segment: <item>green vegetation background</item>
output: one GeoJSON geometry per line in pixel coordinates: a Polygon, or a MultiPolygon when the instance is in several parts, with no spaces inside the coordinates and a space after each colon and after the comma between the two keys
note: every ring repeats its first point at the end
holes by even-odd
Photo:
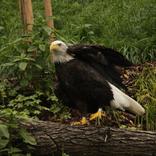
{"type": "MultiPolygon", "coordinates": [[[[156,4],[155,0],[108,0],[110,1],[104,0],[53,0],[53,6],[54,18],[55,26],[59,34],[59,38],[66,40],[67,42],[88,43],[96,43],[100,44],[117,49],[127,56],[127,57],[136,62],[154,59],[156,55],[154,50],[156,41],[156,4]]],[[[1,17],[0,24],[1,26],[0,33],[6,37],[6,41],[2,37],[0,41],[2,47],[7,43],[13,41],[21,36],[21,21],[17,1],[9,1],[2,0],[0,8],[1,17]]],[[[35,23],[36,26],[45,26],[44,19],[43,5],[43,1],[39,0],[34,0],[33,4],[35,23]]],[[[35,27],[33,30],[37,32],[41,29],[35,27]]]]}
{"type": "MultiPolygon", "coordinates": [[[[5,116],[3,115],[14,117],[31,117],[43,119],[48,119],[50,115],[60,119],[69,118],[70,115],[67,109],[60,104],[54,94],[52,81],[54,72],[54,68],[49,59],[49,36],[53,30],[49,29],[46,25],[44,17],[44,8],[43,1],[39,0],[33,0],[34,22],[33,32],[31,34],[27,35],[23,33],[21,20],[18,3],[18,0],[13,1],[9,0],[1,0],[0,11],[0,95],[0,115],[5,116]],[[28,40],[29,37],[33,40],[31,44],[28,40]]],[[[55,27],[56,38],[63,40],[68,43],[90,43],[99,44],[116,49],[134,63],[143,63],[146,61],[156,61],[156,0],[71,0],[52,0],[55,27]]],[[[146,117],[139,122],[139,124],[145,122],[146,129],[151,130],[156,130],[156,123],[155,119],[156,115],[156,72],[155,68],[146,68],[136,79],[134,86],[137,88],[135,98],[146,107],[147,113],[146,117]]],[[[9,136],[5,134],[8,138],[9,141],[0,146],[1,149],[7,147],[8,152],[12,152],[9,136]]],[[[5,130],[10,126],[9,124],[4,126],[0,125],[0,130],[5,130]]],[[[27,134],[26,137],[22,140],[29,138],[27,134]]],[[[29,139],[26,142],[32,143],[29,139]]],[[[17,150],[15,153],[21,152],[17,150]]],[[[11,121],[11,123],[16,121],[11,121]]]]}

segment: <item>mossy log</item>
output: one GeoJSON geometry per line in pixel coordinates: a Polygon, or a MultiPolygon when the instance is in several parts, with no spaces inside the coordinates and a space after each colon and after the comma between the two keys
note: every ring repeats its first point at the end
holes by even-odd
{"type": "Polygon", "coordinates": [[[37,147],[36,145],[32,152],[35,154],[44,156],[48,155],[52,155],[52,153],[56,153],[56,155],[61,155],[62,151],[72,156],[86,155],[87,156],[117,156],[152,156],[156,155],[156,132],[132,130],[105,127],[85,126],[72,126],[64,124],[52,122],[47,122],[41,121],[34,124],[30,126],[31,125],[25,127],[32,133],[35,138],[37,142],[37,147]]]}

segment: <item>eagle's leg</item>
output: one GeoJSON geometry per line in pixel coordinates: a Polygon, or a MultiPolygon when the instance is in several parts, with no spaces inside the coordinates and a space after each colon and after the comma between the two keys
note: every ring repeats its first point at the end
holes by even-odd
{"type": "Polygon", "coordinates": [[[101,109],[103,108],[99,108],[97,112],[93,114],[91,114],[90,119],[90,121],[95,120],[96,120],[98,125],[100,125],[100,121],[103,119],[101,118],[106,116],[105,112],[101,109]]]}

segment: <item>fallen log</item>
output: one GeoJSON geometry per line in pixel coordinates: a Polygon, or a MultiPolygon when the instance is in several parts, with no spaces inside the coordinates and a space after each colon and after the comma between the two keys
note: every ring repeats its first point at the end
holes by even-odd
{"type": "Polygon", "coordinates": [[[56,153],[61,155],[62,151],[72,156],[86,155],[87,156],[117,156],[152,156],[156,155],[156,132],[132,130],[106,127],[84,126],[72,126],[59,123],[43,121],[39,121],[34,124],[25,127],[33,134],[37,142],[37,145],[33,151],[30,151],[34,154],[45,156],[48,155],[52,155],[52,153],[56,153]]]}

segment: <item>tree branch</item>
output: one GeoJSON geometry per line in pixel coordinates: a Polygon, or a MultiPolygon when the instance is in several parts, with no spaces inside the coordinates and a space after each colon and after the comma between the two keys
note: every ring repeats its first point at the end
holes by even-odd
{"type": "Polygon", "coordinates": [[[59,123],[50,122],[46,122],[40,121],[32,125],[27,126],[27,128],[34,136],[36,138],[37,144],[33,153],[37,153],[39,155],[45,155],[43,156],[49,155],[55,152],[60,153],[63,151],[68,154],[74,156],[84,155],[91,156],[96,156],[94,155],[103,156],[112,156],[116,155],[125,156],[152,156],[156,154],[156,132],[144,131],[139,131],[135,130],[135,131],[130,130],[113,128],[105,127],[83,126],[72,126],[59,123]]]}

